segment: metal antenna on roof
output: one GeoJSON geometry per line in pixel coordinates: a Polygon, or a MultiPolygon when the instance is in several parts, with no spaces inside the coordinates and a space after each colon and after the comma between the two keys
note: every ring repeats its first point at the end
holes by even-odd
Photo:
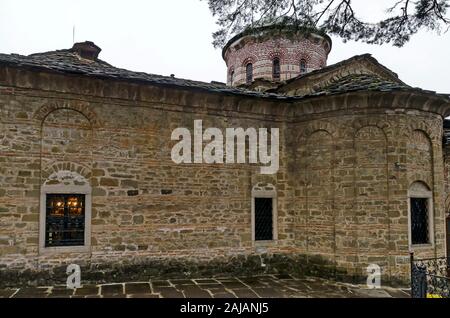
{"type": "Polygon", "coordinates": [[[75,25],[73,25],[73,35],[72,33],[73,37],[73,45],[75,42],[75,25]]]}

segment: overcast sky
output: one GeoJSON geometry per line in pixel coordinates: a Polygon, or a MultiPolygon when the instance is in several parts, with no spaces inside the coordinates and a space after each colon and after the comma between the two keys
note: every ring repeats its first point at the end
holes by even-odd
{"type": "MultiPolygon", "coordinates": [[[[137,71],[166,75],[174,74],[178,77],[204,81],[226,81],[226,68],[219,49],[213,49],[211,33],[217,29],[206,0],[129,0],[125,1],[107,0],[0,0],[0,53],[10,53],[27,54],[71,47],[73,43],[72,32],[75,24],[75,42],[88,40],[93,41],[103,49],[99,57],[115,66],[137,71]]],[[[332,64],[359,54],[370,53],[380,62],[398,74],[403,81],[410,85],[445,93],[450,93],[450,32],[440,35],[433,33],[420,32],[404,48],[395,48],[389,45],[375,46],[352,42],[344,43],[340,39],[333,37],[333,47],[327,63],[332,64]]],[[[375,19],[383,13],[383,4],[394,4],[396,0],[379,0],[375,1],[355,0],[357,12],[361,17],[375,19]]]]}

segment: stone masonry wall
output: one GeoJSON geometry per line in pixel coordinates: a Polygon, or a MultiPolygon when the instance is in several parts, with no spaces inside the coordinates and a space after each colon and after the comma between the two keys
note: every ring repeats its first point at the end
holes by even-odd
{"type": "Polygon", "coordinates": [[[264,271],[258,259],[278,260],[273,269],[292,268],[289,262],[300,257],[299,267],[314,261],[348,274],[364,276],[367,264],[376,263],[383,267],[383,279],[407,279],[409,274],[407,190],[417,180],[425,182],[434,192],[434,221],[435,245],[416,250],[418,256],[436,256],[445,253],[442,143],[442,119],[436,114],[417,110],[392,113],[388,108],[348,110],[336,110],[325,117],[319,112],[298,116],[285,110],[303,107],[264,100],[216,96],[202,92],[187,92],[175,89],[97,81],[76,85],[78,78],[60,78],[56,75],[26,73],[0,69],[0,269],[3,273],[14,271],[43,272],[75,262],[86,266],[121,267],[131,264],[157,264],[169,267],[176,262],[196,264],[198,272],[217,261],[229,264],[244,257],[256,257],[257,261],[251,265],[264,271]],[[179,127],[193,129],[194,119],[203,119],[203,128],[250,127],[280,128],[280,169],[276,175],[260,175],[258,165],[176,164],[170,159],[171,147],[176,143],[169,140],[173,129],[179,127]],[[92,193],[91,251],[85,253],[42,253],[39,249],[40,187],[59,171],[74,171],[90,182],[92,193]],[[277,190],[278,240],[261,246],[251,241],[251,190],[258,183],[272,183],[277,190]],[[136,190],[138,195],[130,197],[130,190],[136,190]]]}
{"type": "MultiPolygon", "coordinates": [[[[445,210],[448,217],[450,217],[450,145],[446,144],[445,144],[443,149],[444,163],[444,172],[445,192],[445,210]]],[[[447,127],[446,132],[448,135],[448,129],[447,127]]]]}
{"type": "Polygon", "coordinates": [[[294,204],[296,211],[295,229],[296,245],[300,251],[308,255],[313,254],[334,260],[338,266],[360,274],[370,264],[380,264],[384,277],[398,277],[409,271],[408,212],[408,189],[413,182],[422,181],[434,192],[434,212],[435,246],[414,247],[415,257],[422,258],[444,256],[445,238],[443,199],[443,169],[441,143],[439,131],[442,120],[417,113],[413,118],[407,115],[390,115],[371,113],[369,117],[363,113],[352,112],[335,117],[296,124],[299,136],[296,145],[296,157],[292,159],[293,186],[295,194],[294,204]]]}

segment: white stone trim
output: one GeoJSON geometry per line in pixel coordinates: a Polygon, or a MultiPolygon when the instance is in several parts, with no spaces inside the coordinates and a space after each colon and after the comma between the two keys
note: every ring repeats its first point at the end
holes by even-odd
{"type": "Polygon", "coordinates": [[[276,244],[278,240],[278,228],[277,197],[277,193],[276,189],[273,185],[269,184],[265,185],[258,184],[252,189],[251,204],[251,212],[252,240],[253,246],[263,246],[276,244]],[[272,213],[273,239],[269,241],[255,241],[255,198],[273,198],[272,207],[272,213]]]}
{"type": "Polygon", "coordinates": [[[408,243],[410,251],[433,248],[435,243],[434,226],[434,215],[433,194],[426,184],[420,181],[412,183],[408,192],[408,198],[407,202],[408,206],[408,243]],[[411,217],[411,198],[423,198],[427,199],[428,207],[428,226],[429,244],[412,244],[411,217]]]}
{"type": "Polygon", "coordinates": [[[84,185],[41,185],[40,202],[40,212],[39,235],[39,254],[66,253],[89,253],[91,250],[91,228],[92,206],[92,187],[87,183],[84,185]],[[84,246],[45,247],[45,237],[46,215],[46,194],[85,194],[85,225],[84,234],[85,232],[84,246]]]}

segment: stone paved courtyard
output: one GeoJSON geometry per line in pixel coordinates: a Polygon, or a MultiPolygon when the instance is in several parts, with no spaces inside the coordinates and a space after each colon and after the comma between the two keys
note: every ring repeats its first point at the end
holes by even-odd
{"type": "Polygon", "coordinates": [[[108,298],[112,297],[131,298],[361,298],[372,297],[405,298],[409,297],[409,290],[403,289],[387,288],[372,290],[363,285],[354,285],[315,278],[305,278],[297,279],[287,275],[268,275],[262,276],[242,278],[232,277],[226,278],[192,279],[156,280],[148,282],[131,282],[95,285],[85,285],[75,290],[68,289],[64,286],[13,288],[0,290],[0,298],[44,298],[48,297],[67,298],[85,298],[99,297],[108,298]]]}

